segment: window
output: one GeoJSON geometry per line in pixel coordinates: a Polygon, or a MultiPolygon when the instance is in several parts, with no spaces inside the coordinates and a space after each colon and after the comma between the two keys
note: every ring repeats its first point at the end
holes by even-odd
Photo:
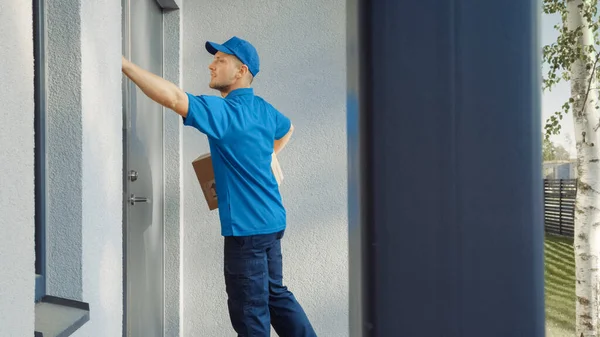
{"type": "Polygon", "coordinates": [[[35,271],[36,275],[35,290],[35,301],[39,302],[46,292],[45,281],[46,270],[45,255],[46,194],[46,158],[45,154],[46,116],[46,94],[45,90],[46,86],[45,67],[45,18],[43,8],[43,0],[33,0],[33,44],[34,66],[34,99],[35,103],[34,116],[35,146],[35,159],[34,163],[35,173],[34,183],[35,187],[35,271]]]}

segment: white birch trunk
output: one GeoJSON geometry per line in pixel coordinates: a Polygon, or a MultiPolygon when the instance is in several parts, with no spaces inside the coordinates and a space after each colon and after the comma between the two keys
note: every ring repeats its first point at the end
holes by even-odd
{"type": "MultiPolygon", "coordinates": [[[[588,69],[585,61],[578,60],[571,66],[571,96],[573,100],[572,109],[576,142],[578,165],[578,189],[575,214],[575,235],[574,239],[576,275],[576,337],[599,337],[598,330],[599,307],[598,288],[598,262],[600,239],[600,187],[599,183],[600,173],[600,144],[597,131],[600,120],[598,110],[594,107],[598,104],[596,91],[588,88],[596,88],[596,82],[594,78],[590,81],[592,74],[592,66],[588,69]]],[[[587,24],[579,8],[582,0],[567,0],[567,7],[568,11],[567,20],[568,28],[572,30],[587,24]]],[[[579,43],[584,46],[593,45],[593,32],[585,25],[579,43]]],[[[595,55],[589,54],[590,61],[593,66],[596,59],[595,55]]]]}

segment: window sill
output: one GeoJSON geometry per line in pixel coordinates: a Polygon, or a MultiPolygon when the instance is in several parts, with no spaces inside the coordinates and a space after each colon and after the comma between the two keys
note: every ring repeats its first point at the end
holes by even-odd
{"type": "Polygon", "coordinates": [[[89,320],[89,304],[81,302],[70,300],[49,296],[44,296],[39,303],[35,303],[35,337],[66,337],[71,335],[89,320]]]}
{"type": "Polygon", "coordinates": [[[179,3],[180,5],[180,0],[158,0],[159,5],[164,9],[171,9],[175,10],[180,8],[179,3]]]}

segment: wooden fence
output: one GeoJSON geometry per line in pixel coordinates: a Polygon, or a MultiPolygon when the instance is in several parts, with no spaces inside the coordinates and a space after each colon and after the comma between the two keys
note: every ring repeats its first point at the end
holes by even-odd
{"type": "Polygon", "coordinates": [[[574,222],[575,200],[577,192],[577,186],[576,179],[544,179],[544,225],[546,233],[573,237],[574,233],[574,222]]]}

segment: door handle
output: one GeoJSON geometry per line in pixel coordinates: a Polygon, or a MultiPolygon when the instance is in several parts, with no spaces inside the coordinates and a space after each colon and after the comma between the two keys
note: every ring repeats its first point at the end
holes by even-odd
{"type": "Polygon", "coordinates": [[[134,170],[130,170],[128,173],[128,176],[129,180],[133,182],[137,180],[138,178],[138,172],[134,170]]]}
{"type": "Polygon", "coordinates": [[[150,199],[145,197],[138,197],[133,194],[131,194],[129,200],[130,205],[135,205],[135,203],[150,203],[150,199]]]}

